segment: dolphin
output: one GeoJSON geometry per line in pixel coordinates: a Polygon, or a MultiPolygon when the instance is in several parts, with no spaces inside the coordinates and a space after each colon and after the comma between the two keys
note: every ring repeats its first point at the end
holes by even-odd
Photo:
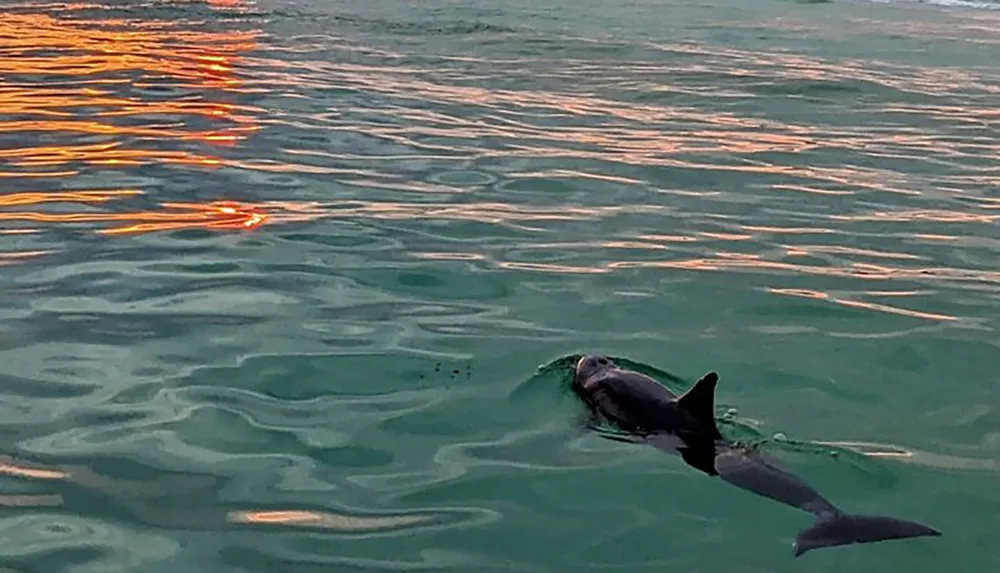
{"type": "Polygon", "coordinates": [[[883,516],[849,514],[839,509],[800,479],[780,468],[775,461],[726,439],[720,433],[715,423],[714,398],[718,375],[714,372],[707,373],[679,397],[657,381],[639,372],[620,368],[604,355],[586,355],[575,364],[572,390],[588,408],[583,426],[598,432],[602,421],[618,427],[624,435],[604,434],[605,438],[631,443],[646,444],[680,457],[690,466],[710,476],[716,476],[735,486],[813,514],[816,522],[797,535],[792,548],[795,557],[817,548],[927,536],[941,536],[939,531],[919,523],[883,516]]]}

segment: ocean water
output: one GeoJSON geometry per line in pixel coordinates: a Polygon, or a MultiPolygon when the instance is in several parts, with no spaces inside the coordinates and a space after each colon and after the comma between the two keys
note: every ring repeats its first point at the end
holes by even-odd
{"type": "Polygon", "coordinates": [[[0,18],[0,470],[0,568],[4,573],[425,571],[442,572],[984,572],[1000,570],[1000,337],[1000,4],[989,1],[475,1],[5,0],[0,18]],[[937,527],[944,536],[817,551],[793,560],[790,543],[811,517],[700,475],[674,457],[575,430],[579,406],[567,391],[567,363],[594,350],[657,374],[679,391],[710,369],[719,372],[718,415],[724,434],[757,441],[845,510],[910,518],[937,527]]]}

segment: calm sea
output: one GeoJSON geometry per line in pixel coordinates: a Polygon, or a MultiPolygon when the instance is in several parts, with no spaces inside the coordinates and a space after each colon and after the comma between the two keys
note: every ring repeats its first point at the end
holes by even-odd
{"type": "Polygon", "coordinates": [[[1000,5],[995,1],[589,0],[405,1],[266,0],[3,0],[0,29],[0,569],[3,573],[636,572],[735,573],[822,572],[986,573],[1000,570],[1000,226],[1000,5]],[[943,537],[828,549],[792,559],[790,542],[812,517],[699,475],[676,458],[575,430],[579,406],[567,391],[567,363],[593,350],[657,371],[679,391],[710,369],[719,372],[718,415],[725,435],[756,440],[845,510],[914,519],[942,530],[943,537]]]}

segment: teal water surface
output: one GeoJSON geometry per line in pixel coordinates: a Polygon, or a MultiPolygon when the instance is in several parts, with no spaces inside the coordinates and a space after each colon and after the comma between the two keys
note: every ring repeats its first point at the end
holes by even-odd
{"type": "Polygon", "coordinates": [[[1000,4],[981,2],[746,1],[526,2],[267,0],[53,2],[10,0],[0,17],[0,217],[2,278],[0,409],[0,568],[7,572],[280,572],[383,571],[986,572],[1000,570],[1000,394],[997,383],[1000,271],[1000,4]],[[942,530],[942,537],[822,550],[793,560],[790,543],[811,517],[707,478],[662,453],[577,432],[565,365],[589,350],[607,352],[681,390],[709,369],[719,372],[718,413],[725,435],[758,441],[845,510],[911,518],[942,530]]]}

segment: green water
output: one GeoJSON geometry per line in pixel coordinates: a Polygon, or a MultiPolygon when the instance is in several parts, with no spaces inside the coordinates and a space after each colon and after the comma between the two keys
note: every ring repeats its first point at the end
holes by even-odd
{"type": "Polygon", "coordinates": [[[6,572],[316,572],[349,571],[560,572],[984,572],[1000,570],[1000,394],[997,390],[1000,184],[1000,12],[995,4],[750,1],[526,2],[167,1],[74,3],[11,0],[0,17],[0,228],[3,289],[0,316],[0,566],[6,572]],[[817,551],[793,560],[790,543],[811,517],[707,478],[655,450],[608,441],[573,429],[579,406],[566,390],[566,363],[588,351],[602,351],[655,374],[679,391],[710,369],[719,372],[718,413],[726,436],[759,441],[843,509],[912,518],[942,530],[943,537],[817,551]]]}

